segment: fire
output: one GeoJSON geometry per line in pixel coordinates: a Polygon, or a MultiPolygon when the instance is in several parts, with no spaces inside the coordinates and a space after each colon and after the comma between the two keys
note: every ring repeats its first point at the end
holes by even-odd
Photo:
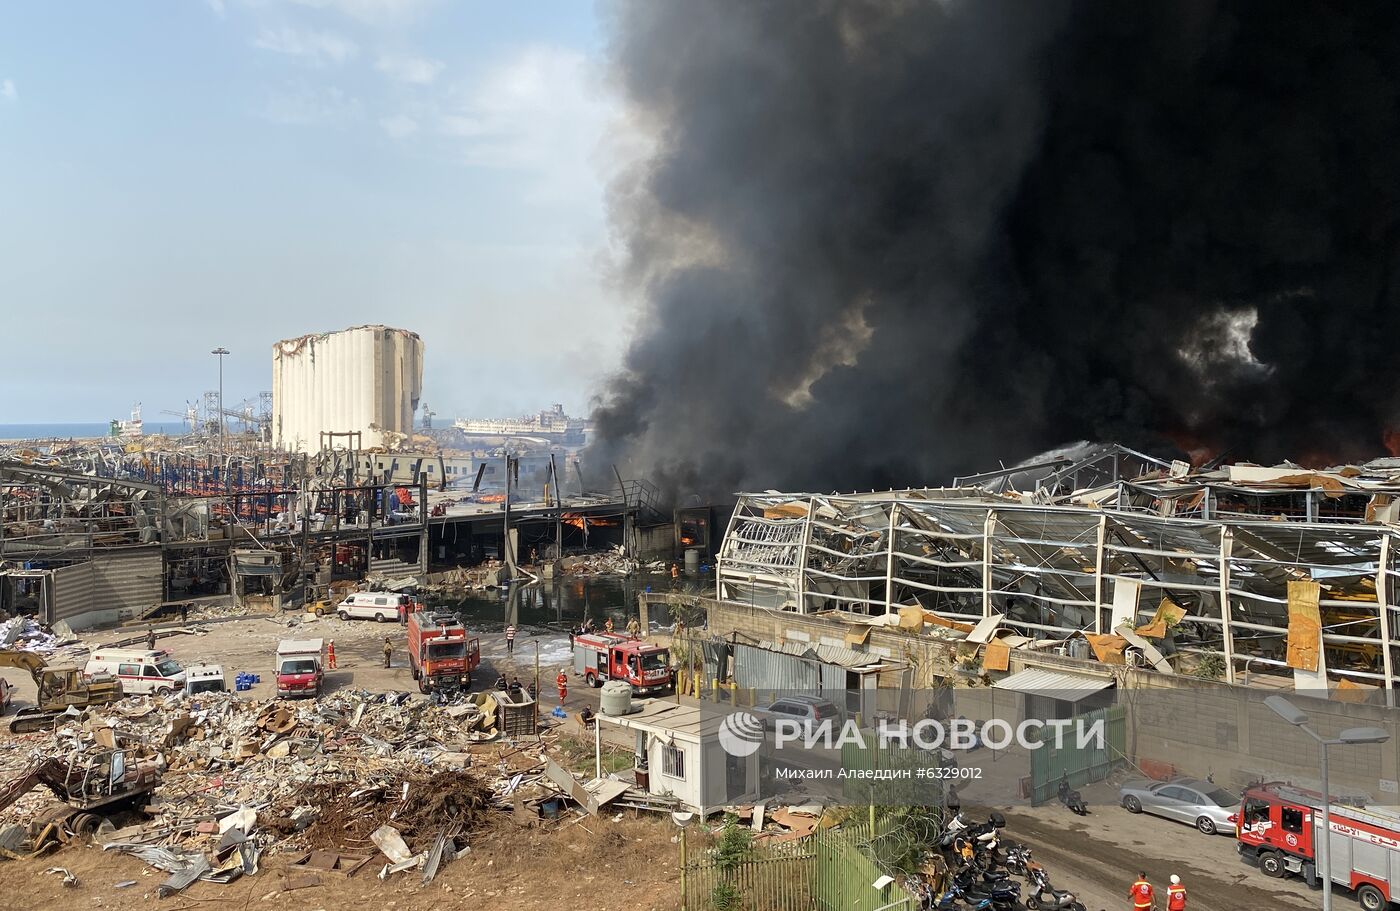
{"type": "Polygon", "coordinates": [[[618,521],[614,519],[588,516],[582,513],[567,512],[562,514],[562,521],[582,530],[586,526],[592,528],[618,525],[618,521]]]}
{"type": "Polygon", "coordinates": [[[505,494],[485,494],[474,497],[477,503],[504,503],[505,499],[505,494]]]}

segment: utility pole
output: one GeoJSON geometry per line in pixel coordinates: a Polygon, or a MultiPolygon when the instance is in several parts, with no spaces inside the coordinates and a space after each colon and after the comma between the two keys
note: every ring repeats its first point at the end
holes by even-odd
{"type": "Polygon", "coordinates": [[[210,352],[218,358],[218,434],[219,450],[221,457],[225,452],[225,444],[223,386],[223,375],[222,364],[223,358],[230,353],[226,348],[220,346],[210,352]]]}

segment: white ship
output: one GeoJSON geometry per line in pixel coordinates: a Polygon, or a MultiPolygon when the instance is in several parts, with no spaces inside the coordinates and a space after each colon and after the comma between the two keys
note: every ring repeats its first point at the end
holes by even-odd
{"type": "Polygon", "coordinates": [[[566,416],[562,404],[554,404],[551,409],[513,419],[456,419],[453,426],[469,437],[537,437],[565,443],[584,443],[591,428],[591,421],[566,416]]]}

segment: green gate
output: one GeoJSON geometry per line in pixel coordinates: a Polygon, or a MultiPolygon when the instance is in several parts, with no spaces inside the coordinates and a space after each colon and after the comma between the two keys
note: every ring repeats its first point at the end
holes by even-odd
{"type": "Polygon", "coordinates": [[[1075,718],[1076,724],[1066,729],[1057,749],[1055,733],[1049,729],[1042,730],[1039,748],[1031,750],[1031,801],[1034,806],[1056,799],[1061,778],[1066,776],[1072,788],[1105,779],[1114,766],[1124,762],[1126,755],[1126,708],[1116,705],[1090,711],[1075,718]],[[1082,724],[1092,731],[1097,722],[1103,723],[1103,738],[1091,737],[1085,745],[1080,746],[1077,732],[1082,724]]]}

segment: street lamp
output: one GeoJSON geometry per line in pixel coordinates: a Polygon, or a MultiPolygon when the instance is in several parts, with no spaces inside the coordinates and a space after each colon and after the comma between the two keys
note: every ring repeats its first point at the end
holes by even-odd
{"type": "Polygon", "coordinates": [[[1386,743],[1389,739],[1389,733],[1378,727],[1360,727],[1343,730],[1336,739],[1323,738],[1307,726],[1308,715],[1283,697],[1275,695],[1265,698],[1264,704],[1287,723],[1300,729],[1321,746],[1322,834],[1316,850],[1317,863],[1322,879],[1323,898],[1322,911],[1331,911],[1332,879],[1330,873],[1330,791],[1328,779],[1328,763],[1327,748],[1334,745],[1373,744],[1386,743]]]}
{"type": "Polygon", "coordinates": [[[219,449],[220,455],[224,455],[224,420],[222,366],[222,359],[231,352],[221,346],[212,350],[211,354],[217,356],[219,368],[218,397],[217,403],[218,413],[219,449]]]}

